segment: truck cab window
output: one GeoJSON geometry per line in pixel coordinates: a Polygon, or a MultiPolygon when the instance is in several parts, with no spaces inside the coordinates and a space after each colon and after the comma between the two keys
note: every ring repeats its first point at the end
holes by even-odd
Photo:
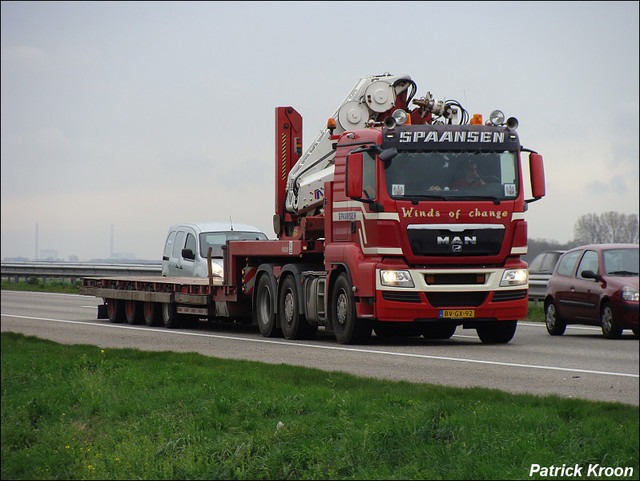
{"type": "Polygon", "coordinates": [[[369,152],[365,152],[363,155],[363,194],[366,199],[374,199],[376,196],[376,164],[375,157],[369,152]]]}

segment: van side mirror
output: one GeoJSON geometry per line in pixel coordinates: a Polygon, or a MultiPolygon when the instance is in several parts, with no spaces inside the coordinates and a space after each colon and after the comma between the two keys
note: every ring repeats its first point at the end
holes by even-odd
{"type": "Polygon", "coordinates": [[[191,260],[195,260],[195,255],[191,248],[183,248],[181,252],[183,258],[191,260]]]}
{"type": "Polygon", "coordinates": [[[545,181],[543,159],[541,155],[532,151],[529,156],[529,162],[531,189],[533,198],[531,201],[539,199],[545,195],[545,181]]]}
{"type": "Polygon", "coordinates": [[[346,185],[346,196],[350,198],[354,198],[358,199],[362,198],[363,184],[363,153],[352,153],[347,156],[346,163],[346,177],[345,181],[346,185]]]}

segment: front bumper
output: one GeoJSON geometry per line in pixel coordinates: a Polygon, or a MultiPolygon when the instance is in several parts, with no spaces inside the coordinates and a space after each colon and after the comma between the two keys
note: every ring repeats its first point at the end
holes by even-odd
{"type": "Polygon", "coordinates": [[[517,320],[526,318],[528,310],[528,279],[519,285],[500,286],[506,268],[488,268],[470,269],[408,269],[414,284],[414,288],[397,288],[382,285],[379,268],[376,273],[376,294],[373,317],[380,321],[395,321],[399,322],[445,320],[460,324],[488,320],[517,320]]]}

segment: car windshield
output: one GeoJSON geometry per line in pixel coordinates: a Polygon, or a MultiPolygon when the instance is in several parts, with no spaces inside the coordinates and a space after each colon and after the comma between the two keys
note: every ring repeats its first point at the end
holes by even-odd
{"type": "Polygon", "coordinates": [[[624,249],[608,249],[603,251],[604,272],[606,275],[635,276],[639,275],[639,248],[626,248],[624,249]]]}
{"type": "Polygon", "coordinates": [[[227,231],[222,231],[218,232],[206,232],[200,234],[200,245],[201,251],[200,253],[202,257],[207,257],[208,248],[212,248],[212,257],[223,257],[222,248],[226,243],[227,240],[265,240],[267,239],[266,235],[260,232],[227,231]]]}
{"type": "Polygon", "coordinates": [[[395,199],[417,200],[480,199],[504,200],[515,199],[519,192],[517,162],[517,153],[509,151],[495,152],[443,151],[416,152],[402,151],[385,165],[386,186],[389,196],[395,199]]]}

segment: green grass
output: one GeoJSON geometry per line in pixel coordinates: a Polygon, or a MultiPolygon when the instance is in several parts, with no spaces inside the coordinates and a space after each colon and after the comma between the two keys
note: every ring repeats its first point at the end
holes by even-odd
{"type": "Polygon", "coordinates": [[[38,277],[32,277],[25,280],[20,280],[17,284],[12,280],[7,280],[3,279],[1,282],[1,290],[12,290],[29,291],[46,292],[71,293],[78,294],[78,285],[74,284],[68,279],[50,279],[43,283],[42,279],[38,277]]]}
{"type": "Polygon", "coordinates": [[[600,464],[609,467],[633,467],[633,479],[638,479],[639,447],[639,410],[636,406],[558,398],[510,394],[488,389],[463,389],[368,379],[345,374],[298,367],[218,359],[190,353],[145,352],[128,349],[104,349],[81,345],[68,346],[13,333],[2,333],[2,479],[528,479],[532,463],[549,466],[600,464]]]}

